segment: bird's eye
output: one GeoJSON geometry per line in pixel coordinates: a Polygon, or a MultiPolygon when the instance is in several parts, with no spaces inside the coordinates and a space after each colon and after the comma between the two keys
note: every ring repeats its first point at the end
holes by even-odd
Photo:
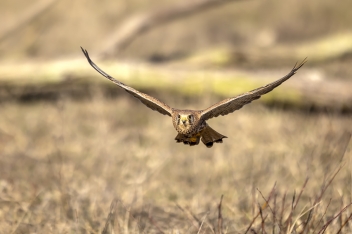
{"type": "Polygon", "coordinates": [[[180,119],[180,115],[178,115],[177,118],[180,119]]]}

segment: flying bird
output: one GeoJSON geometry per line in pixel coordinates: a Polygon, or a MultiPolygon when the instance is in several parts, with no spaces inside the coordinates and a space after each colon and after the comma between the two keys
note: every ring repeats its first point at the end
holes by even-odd
{"type": "Polygon", "coordinates": [[[183,142],[184,144],[192,146],[199,144],[200,140],[209,148],[213,146],[213,143],[222,143],[223,139],[227,137],[213,130],[206,122],[207,120],[220,115],[226,115],[240,109],[245,105],[250,103],[254,100],[258,99],[263,95],[273,90],[291,77],[306,63],[306,58],[298,65],[296,64],[288,74],[281,78],[269,84],[237,96],[223,100],[203,110],[181,110],[173,108],[161,101],[155,98],[126,85],[112,77],[102,70],[91,60],[87,51],[81,47],[82,51],[90,64],[96,71],[138,99],[149,108],[162,114],[172,117],[172,123],[178,134],[175,138],[177,143],[183,142]]]}

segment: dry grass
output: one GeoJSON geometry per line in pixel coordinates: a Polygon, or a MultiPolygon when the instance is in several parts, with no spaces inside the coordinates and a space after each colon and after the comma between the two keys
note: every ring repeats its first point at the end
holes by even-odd
{"type": "MultiPolygon", "coordinates": [[[[117,99],[109,99],[98,95],[89,100],[74,101],[63,98],[56,102],[12,103],[1,103],[0,128],[0,169],[1,173],[0,188],[0,233],[100,233],[168,233],[220,233],[218,228],[222,226],[222,233],[244,233],[248,228],[250,233],[315,233],[324,230],[324,224],[329,224],[325,233],[336,233],[343,226],[342,233],[352,232],[351,225],[347,222],[352,209],[341,210],[351,202],[351,145],[347,147],[349,139],[347,132],[352,132],[352,117],[331,114],[286,112],[279,109],[269,109],[253,104],[232,115],[211,120],[209,125],[230,138],[208,150],[202,145],[191,147],[175,143],[173,139],[176,135],[170,119],[148,109],[125,95],[117,99]],[[222,194],[223,198],[220,220],[218,206],[222,194]],[[341,211],[340,215],[330,223],[328,222],[341,211]]],[[[169,104],[177,107],[198,106],[197,101],[165,99],[169,104]]],[[[216,101],[215,97],[203,101],[200,109],[216,101]]]]}
{"type": "MultiPolygon", "coordinates": [[[[205,146],[190,147],[178,144],[173,140],[176,135],[169,118],[149,110],[130,97],[124,96],[114,99],[98,94],[88,100],[71,100],[64,96],[55,102],[43,101],[22,103],[0,102],[0,233],[246,233],[350,233],[352,229],[349,220],[352,210],[348,205],[352,202],[352,179],[351,144],[348,133],[352,132],[352,114],[344,115],[286,111],[268,108],[253,104],[231,115],[209,121],[211,127],[230,138],[208,150],[205,146]]],[[[306,40],[350,30],[352,20],[351,1],[315,0],[309,1],[242,1],[162,26],[145,34],[132,43],[120,56],[135,59],[170,59],[182,57],[206,49],[226,45],[235,47],[258,44],[264,46],[267,39],[274,46],[282,44],[297,44],[306,40]]],[[[82,56],[78,46],[83,46],[93,52],[101,49],[106,39],[121,21],[129,15],[169,1],[150,0],[112,1],[62,1],[0,44],[0,60],[9,61],[74,56],[82,56]]],[[[27,1],[0,1],[1,35],[32,3],[27,1]]],[[[346,58],[320,66],[336,76],[350,77],[350,57],[347,53],[346,58]]],[[[216,101],[216,97],[196,98],[191,101],[186,98],[179,100],[165,99],[171,106],[204,108],[216,101]]]]}

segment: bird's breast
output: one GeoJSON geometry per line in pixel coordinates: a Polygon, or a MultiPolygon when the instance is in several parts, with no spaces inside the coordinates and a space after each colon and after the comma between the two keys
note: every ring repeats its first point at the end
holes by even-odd
{"type": "Polygon", "coordinates": [[[192,125],[185,125],[181,123],[181,124],[175,126],[175,127],[177,131],[178,132],[182,134],[190,134],[188,133],[192,132],[192,125]]]}
{"type": "Polygon", "coordinates": [[[182,125],[184,124],[175,125],[175,128],[177,132],[183,134],[188,135],[192,135],[197,133],[204,129],[206,127],[206,123],[205,121],[201,121],[203,122],[191,125],[182,125]]]}

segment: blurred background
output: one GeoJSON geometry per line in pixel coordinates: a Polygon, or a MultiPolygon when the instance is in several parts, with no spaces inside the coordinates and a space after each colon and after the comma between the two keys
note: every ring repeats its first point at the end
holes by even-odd
{"type": "Polygon", "coordinates": [[[351,171],[352,91],[352,5],[352,1],[314,0],[307,1],[295,0],[200,0],[188,1],[162,0],[78,1],[56,0],[40,0],[32,1],[0,1],[0,163],[0,233],[140,233],[244,233],[249,230],[255,233],[266,231],[274,233],[310,233],[321,230],[327,222],[327,233],[350,232],[352,175],[351,171]],[[210,150],[203,145],[191,147],[175,143],[176,133],[169,118],[148,109],[137,100],[101,76],[90,67],[81,51],[80,46],[88,50],[93,61],[109,74],[131,86],[156,97],[174,108],[203,109],[225,98],[243,93],[278,79],[288,73],[295,63],[308,57],[308,61],[295,76],[261,99],[230,115],[213,119],[208,124],[227,137],[222,144],[215,144],[210,150]],[[217,207],[223,194],[221,220],[217,207]]]}

